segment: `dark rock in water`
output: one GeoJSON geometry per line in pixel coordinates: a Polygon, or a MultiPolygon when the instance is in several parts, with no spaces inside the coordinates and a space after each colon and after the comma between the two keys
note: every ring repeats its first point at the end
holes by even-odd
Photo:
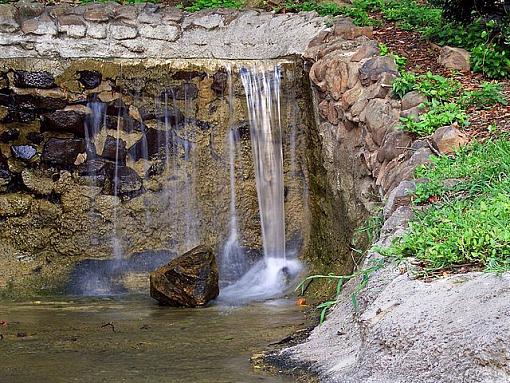
{"type": "Polygon", "coordinates": [[[107,104],[106,107],[105,113],[109,116],[116,116],[114,117],[122,116],[128,114],[129,109],[127,105],[119,98],[107,104]]]}
{"type": "Polygon", "coordinates": [[[104,191],[111,194],[113,188],[111,179],[113,180],[115,164],[109,161],[102,158],[95,158],[86,161],[86,162],[77,166],[76,170],[77,174],[81,177],[87,177],[91,181],[93,185],[102,187],[105,186],[106,181],[109,180],[108,188],[104,191]]]}
{"type": "Polygon", "coordinates": [[[193,307],[206,305],[209,301],[219,296],[218,269],[213,251],[208,247],[202,246],[198,246],[168,263],[150,274],[150,295],[162,305],[193,307]]]}
{"type": "Polygon", "coordinates": [[[110,173],[109,169],[110,165],[115,166],[104,159],[99,158],[97,159],[88,160],[84,163],[79,165],[76,170],[79,176],[105,176],[110,173]]]}
{"type": "Polygon", "coordinates": [[[11,151],[14,157],[20,159],[25,160],[29,160],[33,158],[37,153],[37,151],[33,146],[29,145],[15,145],[11,146],[11,151]]]}
{"type": "Polygon", "coordinates": [[[44,138],[44,137],[41,133],[33,132],[29,132],[27,135],[27,139],[31,142],[37,145],[43,142],[44,138]]]}
{"type": "Polygon", "coordinates": [[[175,134],[170,131],[163,131],[161,130],[148,128],[143,137],[130,147],[128,151],[131,158],[135,161],[142,158],[147,159],[159,153],[160,150],[166,147],[172,148],[175,141],[175,134]]]}
{"type": "Polygon", "coordinates": [[[113,130],[117,130],[119,126],[123,131],[127,132],[140,131],[144,131],[146,128],[143,123],[132,118],[129,115],[125,114],[120,117],[114,116],[106,115],[104,121],[104,127],[113,130]]]}
{"type": "Polygon", "coordinates": [[[84,135],[85,129],[84,125],[85,121],[85,114],[80,113],[72,110],[59,110],[54,112],[43,115],[41,127],[41,132],[49,131],[68,132],[73,133],[81,137],[85,136],[84,135]]]}
{"type": "Polygon", "coordinates": [[[243,140],[250,140],[251,135],[250,132],[250,126],[248,121],[242,121],[232,128],[236,130],[239,137],[243,140]]]}
{"type": "Polygon", "coordinates": [[[140,190],[142,186],[142,179],[137,175],[136,171],[129,167],[125,166],[118,166],[116,170],[116,178],[115,175],[115,168],[113,168],[113,183],[114,191],[116,190],[117,194],[127,194],[134,193],[140,190]]]}
{"type": "Polygon", "coordinates": [[[13,141],[18,139],[20,135],[20,131],[17,129],[9,129],[5,131],[0,135],[0,141],[4,143],[6,143],[10,141],[13,141]]]}
{"type": "Polygon", "coordinates": [[[117,140],[116,138],[111,136],[107,136],[105,142],[102,154],[102,157],[112,161],[115,161],[120,164],[125,165],[126,161],[126,156],[127,152],[126,147],[126,143],[121,139],[117,140]]]}
{"type": "Polygon", "coordinates": [[[78,80],[84,87],[86,89],[91,89],[95,88],[100,85],[100,84],[102,80],[102,74],[99,72],[95,71],[91,71],[85,70],[86,71],[82,71],[78,72],[79,77],[78,80]]]}
{"type": "Polygon", "coordinates": [[[213,81],[211,85],[211,89],[217,94],[219,95],[223,95],[227,87],[228,83],[228,76],[227,72],[223,70],[224,71],[219,71],[214,74],[213,77],[213,81]]]}
{"type": "Polygon", "coordinates": [[[168,106],[165,110],[157,114],[156,118],[162,122],[168,123],[170,126],[168,127],[176,128],[181,126],[185,122],[185,118],[183,113],[179,109],[172,107],[168,106]]]}
{"type": "Polygon", "coordinates": [[[41,158],[43,162],[53,166],[61,166],[68,167],[73,165],[79,153],[83,153],[85,150],[85,143],[83,139],[62,139],[52,138],[45,144],[41,158]]]}
{"type": "Polygon", "coordinates": [[[48,72],[43,71],[39,72],[16,71],[14,74],[14,83],[16,87],[25,88],[38,88],[47,89],[52,88],[56,86],[54,80],[53,76],[48,72]]]}

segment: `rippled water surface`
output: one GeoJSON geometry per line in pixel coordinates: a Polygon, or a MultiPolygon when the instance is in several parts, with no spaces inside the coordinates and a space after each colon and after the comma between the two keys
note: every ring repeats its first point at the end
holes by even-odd
{"type": "Polygon", "coordinates": [[[174,382],[207,383],[293,382],[292,378],[280,376],[270,376],[253,371],[248,359],[252,353],[304,326],[304,316],[292,302],[284,300],[264,302],[236,308],[218,305],[200,309],[178,309],[159,306],[146,297],[124,297],[112,299],[83,299],[20,303],[0,302],[0,333],[4,336],[0,341],[0,383],[43,382],[174,382]]]}

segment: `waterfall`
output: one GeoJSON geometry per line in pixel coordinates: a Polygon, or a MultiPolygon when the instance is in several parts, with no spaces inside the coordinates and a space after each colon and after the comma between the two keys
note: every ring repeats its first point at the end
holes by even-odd
{"type": "Polygon", "coordinates": [[[256,181],[257,197],[258,198],[264,256],[263,260],[253,266],[240,280],[224,289],[221,294],[220,299],[239,302],[248,300],[269,298],[282,293],[287,286],[289,278],[296,275],[300,269],[300,263],[294,259],[287,260],[285,248],[284,176],[283,165],[283,152],[280,101],[280,69],[278,65],[269,66],[262,64],[257,66],[241,69],[240,74],[245,91],[250,125],[250,133],[256,181]]]}

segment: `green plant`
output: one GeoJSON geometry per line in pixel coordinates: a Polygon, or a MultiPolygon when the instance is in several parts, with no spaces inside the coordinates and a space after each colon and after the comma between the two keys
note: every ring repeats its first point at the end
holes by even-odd
{"type": "Polygon", "coordinates": [[[490,78],[502,78],[510,75],[510,58],[507,51],[498,49],[494,44],[482,45],[484,44],[474,47],[471,53],[471,66],[473,71],[482,73],[490,78]]]}
{"type": "Polygon", "coordinates": [[[504,105],[508,105],[508,101],[503,92],[503,88],[502,84],[494,82],[483,82],[479,90],[468,91],[464,92],[461,98],[461,104],[465,107],[475,106],[478,109],[489,109],[497,104],[504,105]]]}
{"type": "Polygon", "coordinates": [[[411,223],[408,233],[393,243],[388,249],[384,250],[384,254],[402,257],[412,256],[422,260],[426,272],[461,265],[478,265],[489,271],[499,271],[510,270],[510,188],[510,141],[508,135],[501,138],[481,143],[476,142],[459,150],[454,157],[442,156],[433,158],[431,164],[419,167],[415,175],[419,178],[425,178],[429,182],[417,184],[416,203],[435,201],[428,209],[416,212],[416,216],[411,223]]]}
{"type": "Polygon", "coordinates": [[[303,294],[307,287],[313,280],[320,279],[325,279],[336,282],[335,294],[333,298],[318,305],[317,309],[321,310],[320,315],[320,323],[322,324],[325,319],[327,313],[330,308],[339,303],[340,295],[345,284],[348,281],[359,277],[361,278],[354,291],[351,295],[351,301],[356,311],[358,309],[357,298],[359,293],[368,283],[370,275],[374,272],[382,268],[384,264],[384,258],[373,259],[370,266],[366,268],[349,275],[336,275],[330,274],[326,275],[320,274],[308,276],[296,287],[296,291],[301,290],[301,294],[303,294]]]}
{"type": "Polygon", "coordinates": [[[284,8],[288,11],[296,12],[307,11],[315,11],[322,16],[333,16],[344,15],[352,18],[354,24],[359,26],[368,25],[377,25],[378,21],[375,19],[370,17],[364,5],[360,7],[360,2],[355,0],[352,6],[340,6],[335,3],[318,3],[314,1],[295,2],[291,1],[287,1],[284,8]]]}
{"type": "Polygon", "coordinates": [[[427,136],[432,134],[440,127],[449,125],[456,123],[461,126],[468,126],[468,115],[455,103],[441,103],[437,100],[433,100],[425,105],[428,109],[427,112],[418,116],[403,117],[400,119],[402,123],[401,129],[419,136],[427,136]]]}
{"type": "Polygon", "coordinates": [[[387,45],[383,43],[379,43],[378,45],[379,51],[380,56],[385,56],[389,54],[390,52],[390,51],[387,45]]]}
{"type": "Polygon", "coordinates": [[[392,91],[398,98],[402,98],[407,93],[414,90],[416,86],[417,79],[415,74],[411,72],[403,72],[400,77],[395,79],[392,85],[392,91]]]}
{"type": "Polygon", "coordinates": [[[434,100],[442,102],[450,101],[459,94],[462,85],[456,80],[427,72],[426,74],[419,76],[416,88],[419,92],[426,96],[431,100],[434,100]]]}
{"type": "Polygon", "coordinates": [[[203,9],[214,8],[232,8],[237,9],[244,5],[244,0],[195,0],[191,6],[185,7],[185,10],[189,12],[195,12],[199,11],[203,9]]]}

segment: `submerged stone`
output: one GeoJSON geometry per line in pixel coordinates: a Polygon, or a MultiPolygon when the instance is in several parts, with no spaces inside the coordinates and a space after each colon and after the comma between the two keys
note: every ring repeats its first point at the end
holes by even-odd
{"type": "Polygon", "coordinates": [[[219,295],[218,270],[215,257],[211,248],[204,246],[198,246],[151,273],[150,278],[150,295],[162,305],[194,307],[206,305],[210,300],[214,299],[219,295]]]}

